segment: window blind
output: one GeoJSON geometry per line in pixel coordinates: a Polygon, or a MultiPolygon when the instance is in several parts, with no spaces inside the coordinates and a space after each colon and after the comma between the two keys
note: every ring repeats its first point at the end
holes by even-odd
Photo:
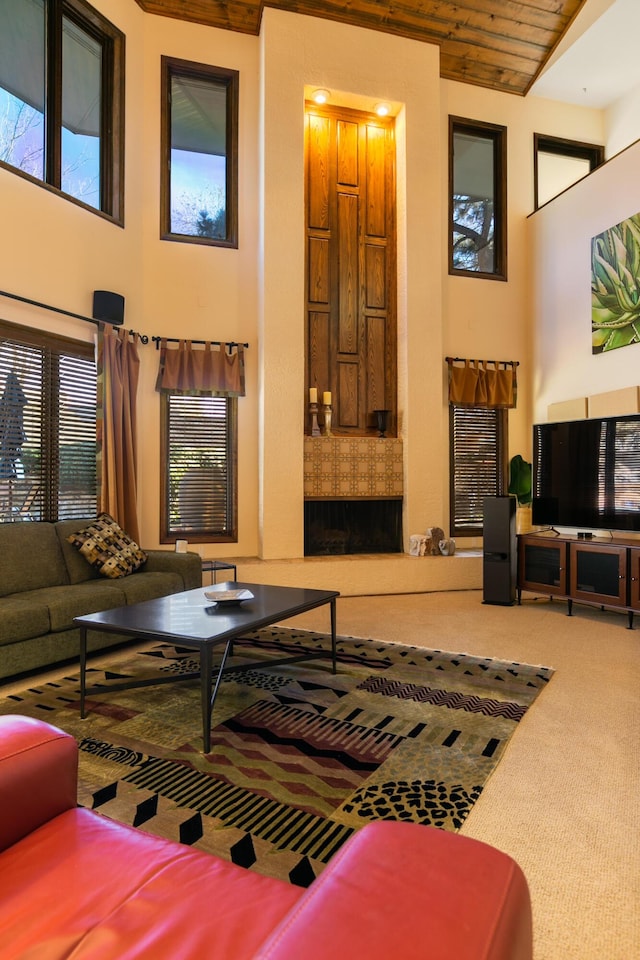
{"type": "Polygon", "coordinates": [[[235,525],[235,413],[237,402],[234,398],[169,394],[161,396],[164,405],[165,495],[163,499],[163,519],[161,535],[164,542],[181,535],[194,541],[237,540],[235,525]]]}
{"type": "Polygon", "coordinates": [[[483,506],[484,498],[503,494],[506,462],[506,410],[481,407],[462,407],[451,404],[450,409],[451,439],[451,469],[450,526],[452,535],[481,535],[483,525],[483,506]]]}
{"type": "Polygon", "coordinates": [[[95,516],[97,511],[96,428],[96,368],[91,344],[79,343],[35,330],[0,323],[0,521],[45,520],[95,516]]]}

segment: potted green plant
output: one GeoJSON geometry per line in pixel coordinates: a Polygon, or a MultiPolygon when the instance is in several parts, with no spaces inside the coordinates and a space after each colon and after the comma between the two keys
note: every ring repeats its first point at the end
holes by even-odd
{"type": "Polygon", "coordinates": [[[516,528],[518,533],[525,533],[531,531],[532,475],[532,465],[518,454],[511,459],[510,464],[508,493],[516,496],[517,501],[516,528]]]}

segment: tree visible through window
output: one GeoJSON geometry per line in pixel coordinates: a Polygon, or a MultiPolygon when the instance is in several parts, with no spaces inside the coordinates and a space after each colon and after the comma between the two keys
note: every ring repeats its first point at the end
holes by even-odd
{"type": "Polygon", "coordinates": [[[95,516],[97,511],[96,424],[96,369],[93,344],[79,343],[42,332],[0,322],[0,522],[27,520],[49,520],[95,516]]]}
{"type": "Polygon", "coordinates": [[[68,197],[122,220],[122,161],[124,36],[83,0],[3,0],[0,4],[0,161],[21,174],[59,189],[68,197]]]}
{"type": "Polygon", "coordinates": [[[449,268],[452,273],[462,272],[494,279],[506,279],[506,128],[450,117],[449,151],[450,155],[450,257],[449,268]]]}
{"type": "Polygon", "coordinates": [[[450,528],[452,536],[478,536],[482,534],[483,524],[483,504],[485,498],[504,494],[507,453],[506,445],[507,431],[507,410],[482,407],[466,407],[450,404],[450,475],[451,481],[450,504],[450,528]]]}
{"type": "Polygon", "coordinates": [[[163,426],[161,457],[163,476],[161,542],[170,542],[181,535],[195,542],[224,542],[237,540],[236,517],[237,492],[236,488],[237,398],[232,398],[163,393],[161,397],[163,426]]]}
{"type": "Polygon", "coordinates": [[[237,138],[238,72],[162,57],[163,142],[162,147],[162,238],[237,247],[237,138]]]}

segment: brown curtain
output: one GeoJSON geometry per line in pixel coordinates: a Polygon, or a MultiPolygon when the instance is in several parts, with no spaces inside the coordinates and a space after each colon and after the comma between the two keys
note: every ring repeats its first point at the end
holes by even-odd
{"type": "Polygon", "coordinates": [[[175,349],[170,348],[165,340],[161,340],[159,370],[156,385],[157,391],[186,394],[203,394],[217,396],[236,397],[245,395],[244,352],[242,344],[232,345],[205,343],[199,349],[190,341],[180,341],[175,349]],[[224,348],[231,346],[231,352],[224,348]]]}
{"type": "Polygon", "coordinates": [[[455,360],[447,357],[449,376],[449,403],[461,406],[473,406],[495,408],[515,408],[517,399],[517,363],[512,361],[455,360]]]}
{"type": "Polygon", "coordinates": [[[100,452],[100,486],[99,505],[100,511],[108,512],[135,541],[139,539],[137,512],[137,444],[136,403],[139,374],[138,334],[104,325],[100,327],[98,338],[98,440],[100,452]]]}

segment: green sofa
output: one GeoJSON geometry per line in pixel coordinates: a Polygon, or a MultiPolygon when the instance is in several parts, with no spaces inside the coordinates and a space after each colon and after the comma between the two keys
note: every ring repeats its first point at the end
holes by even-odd
{"type": "MultiPolygon", "coordinates": [[[[76,519],[55,522],[20,522],[0,524],[0,679],[51,666],[79,655],[79,629],[72,624],[75,617],[163,596],[202,586],[201,559],[196,553],[179,554],[168,550],[149,550],[145,563],[134,573],[115,579],[102,577],[65,538],[87,526],[92,520],[76,519]]],[[[90,652],[116,645],[128,638],[115,634],[90,632],[90,652]]]]}

